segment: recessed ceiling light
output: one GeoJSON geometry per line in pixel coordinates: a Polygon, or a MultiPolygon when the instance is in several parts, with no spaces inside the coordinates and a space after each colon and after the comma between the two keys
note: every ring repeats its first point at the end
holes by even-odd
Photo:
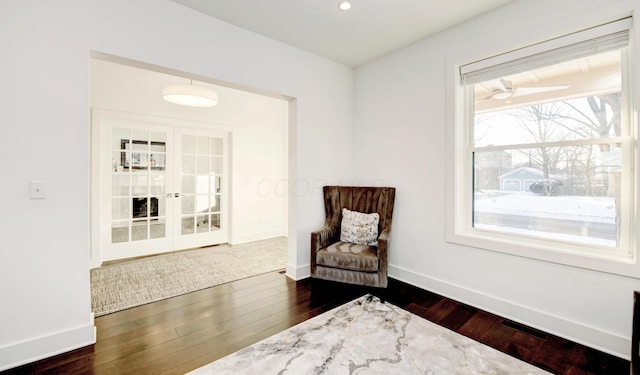
{"type": "Polygon", "coordinates": [[[340,1],[339,7],[340,9],[345,11],[350,9],[351,7],[351,6],[350,2],[346,1],[342,1],[341,3],[340,1]]]}

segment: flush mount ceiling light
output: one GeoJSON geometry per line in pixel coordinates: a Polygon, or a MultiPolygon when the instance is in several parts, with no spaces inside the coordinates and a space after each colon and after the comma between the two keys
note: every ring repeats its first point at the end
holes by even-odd
{"type": "Polygon", "coordinates": [[[186,106],[197,107],[212,107],[218,105],[218,93],[206,87],[198,86],[194,86],[191,81],[191,84],[170,84],[164,87],[162,91],[163,99],[172,103],[186,106]]]}
{"type": "Polygon", "coordinates": [[[343,1],[339,3],[339,8],[344,11],[349,10],[351,7],[351,5],[349,1],[343,1]]]}

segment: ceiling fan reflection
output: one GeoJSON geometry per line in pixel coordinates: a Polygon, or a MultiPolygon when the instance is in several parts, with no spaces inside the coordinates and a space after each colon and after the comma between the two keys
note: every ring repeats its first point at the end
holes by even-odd
{"type": "Polygon", "coordinates": [[[493,87],[491,94],[478,100],[487,100],[491,99],[500,100],[504,100],[520,96],[560,90],[571,87],[568,85],[544,86],[514,87],[511,80],[500,79],[499,83],[493,87]]]}

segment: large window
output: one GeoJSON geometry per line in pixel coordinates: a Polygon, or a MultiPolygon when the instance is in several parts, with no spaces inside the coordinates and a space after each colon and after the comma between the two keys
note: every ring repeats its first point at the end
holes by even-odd
{"type": "Polygon", "coordinates": [[[632,122],[632,93],[630,39],[631,17],[611,23],[461,66],[459,71],[458,118],[454,144],[456,149],[454,196],[453,238],[467,237],[466,244],[546,259],[550,253],[587,257],[631,263],[635,260],[635,151],[636,132],[632,122]]]}

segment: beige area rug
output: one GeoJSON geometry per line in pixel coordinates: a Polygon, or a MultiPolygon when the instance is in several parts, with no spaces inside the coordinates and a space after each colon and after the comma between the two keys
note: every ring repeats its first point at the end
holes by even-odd
{"type": "Polygon", "coordinates": [[[356,374],[449,375],[517,375],[549,375],[549,373],[506,354],[440,326],[391,304],[381,302],[378,298],[367,295],[309,320],[203,367],[192,371],[187,375],[260,374],[311,374],[352,375],[356,374]]]}
{"type": "Polygon", "coordinates": [[[109,265],[90,270],[92,309],[96,317],[156,301],[268,272],[284,269],[287,261],[287,238],[281,237],[272,239],[237,245],[223,245],[156,256],[109,265]]]}

